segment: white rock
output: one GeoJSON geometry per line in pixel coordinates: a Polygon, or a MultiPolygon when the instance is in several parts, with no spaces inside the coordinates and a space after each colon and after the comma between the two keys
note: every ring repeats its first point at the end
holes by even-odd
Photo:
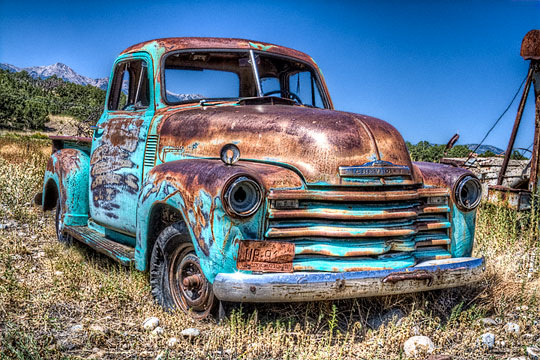
{"type": "Polygon", "coordinates": [[[516,334],[516,335],[520,333],[521,329],[519,325],[515,323],[511,322],[509,322],[504,326],[504,330],[508,333],[516,334]]]}
{"type": "Polygon", "coordinates": [[[405,341],[404,346],[404,351],[407,357],[413,357],[421,355],[430,354],[435,350],[435,346],[429,337],[423,336],[414,336],[405,341]]]}
{"type": "Polygon", "coordinates": [[[64,273],[61,271],[56,271],[53,273],[57,276],[63,276],[64,273]]]}
{"type": "Polygon", "coordinates": [[[194,328],[189,328],[182,330],[181,334],[182,336],[191,338],[196,337],[200,335],[200,331],[198,329],[194,328]]]}
{"type": "Polygon", "coordinates": [[[494,347],[495,341],[495,335],[491,333],[485,333],[480,336],[483,345],[489,349],[491,349],[494,347]]]}
{"type": "Polygon", "coordinates": [[[90,331],[98,333],[106,334],[106,329],[100,325],[94,324],[89,327],[89,329],[90,331]]]}
{"type": "Polygon", "coordinates": [[[536,346],[531,346],[526,348],[527,353],[529,357],[533,360],[538,360],[540,357],[540,348],[536,346]]]}
{"type": "Polygon", "coordinates": [[[510,360],[526,360],[528,359],[524,356],[519,356],[521,357],[514,357],[507,359],[510,360]]]}
{"type": "Polygon", "coordinates": [[[164,329],[163,328],[158,326],[159,327],[157,327],[152,331],[152,335],[155,336],[160,336],[164,333],[164,329]]]}
{"type": "Polygon", "coordinates": [[[156,356],[155,360],[162,360],[166,359],[166,353],[162,351],[163,352],[161,352],[156,356]]]}
{"type": "Polygon", "coordinates": [[[103,359],[106,354],[107,353],[103,350],[99,350],[99,351],[92,354],[87,357],[87,359],[103,359]]]}
{"type": "Polygon", "coordinates": [[[154,330],[159,324],[159,319],[156,317],[149,317],[144,321],[142,325],[145,330],[149,330],[150,331],[154,330]]]}
{"type": "Polygon", "coordinates": [[[493,326],[497,325],[496,319],[495,321],[494,319],[487,317],[489,318],[484,318],[480,319],[480,321],[483,325],[488,326],[493,326]]]}
{"type": "Polygon", "coordinates": [[[179,340],[175,337],[171,337],[168,341],[168,347],[174,348],[172,347],[174,347],[178,344],[179,340]]]}
{"type": "Polygon", "coordinates": [[[73,333],[78,333],[84,331],[84,326],[81,324],[76,324],[71,327],[69,331],[73,333]]]}

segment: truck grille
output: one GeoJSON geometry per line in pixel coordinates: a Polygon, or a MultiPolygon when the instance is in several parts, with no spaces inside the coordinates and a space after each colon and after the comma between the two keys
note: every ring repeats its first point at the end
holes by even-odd
{"type": "Polygon", "coordinates": [[[439,188],[423,188],[419,189],[386,191],[285,190],[274,190],[269,195],[269,205],[265,235],[266,240],[291,242],[295,244],[295,256],[292,267],[296,271],[355,271],[406,268],[424,260],[450,258],[450,254],[448,190],[439,188]]]}

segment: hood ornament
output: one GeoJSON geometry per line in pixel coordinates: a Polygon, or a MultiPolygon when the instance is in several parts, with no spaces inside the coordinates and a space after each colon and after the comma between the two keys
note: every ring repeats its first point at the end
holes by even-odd
{"type": "Polygon", "coordinates": [[[228,165],[232,165],[236,163],[239,159],[240,155],[240,151],[239,148],[234,144],[230,143],[223,146],[220,152],[220,157],[223,162],[224,163],[228,165]]]}
{"type": "Polygon", "coordinates": [[[385,177],[396,176],[411,175],[411,172],[408,166],[396,165],[392,163],[387,161],[378,160],[355,166],[339,166],[339,175],[342,177],[367,177],[372,176],[385,177]]]}

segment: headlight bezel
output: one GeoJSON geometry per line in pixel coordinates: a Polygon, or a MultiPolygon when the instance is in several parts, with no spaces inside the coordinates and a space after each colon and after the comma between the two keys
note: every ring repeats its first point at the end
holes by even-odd
{"type": "Polygon", "coordinates": [[[467,174],[459,179],[454,186],[453,193],[454,202],[459,209],[464,212],[469,212],[475,210],[479,205],[481,201],[482,197],[482,188],[480,180],[474,176],[467,174]],[[471,196],[475,196],[474,201],[470,201],[473,199],[466,199],[471,196]]]}
{"type": "Polygon", "coordinates": [[[260,209],[264,196],[262,188],[258,181],[247,175],[241,174],[243,175],[238,175],[228,181],[223,190],[223,205],[228,214],[234,217],[245,218],[252,216],[260,209]],[[238,207],[238,200],[234,199],[235,191],[239,191],[241,189],[249,196],[250,192],[255,195],[255,197],[248,208],[244,210],[238,207]]]}

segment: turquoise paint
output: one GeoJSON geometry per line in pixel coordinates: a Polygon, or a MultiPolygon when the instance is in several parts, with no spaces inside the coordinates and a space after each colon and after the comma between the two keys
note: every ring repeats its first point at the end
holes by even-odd
{"type": "MultiPolygon", "coordinates": [[[[155,110],[154,91],[153,61],[149,53],[143,52],[136,53],[123,55],[116,60],[111,73],[111,80],[114,75],[114,70],[118,64],[124,61],[138,59],[143,60],[147,63],[150,94],[150,103],[147,108],[133,111],[113,111],[106,108],[97,125],[103,128],[94,131],[92,146],[92,169],[89,192],[93,200],[89,205],[90,216],[99,224],[122,233],[136,234],[136,209],[133,205],[137,200],[143,178],[143,162],[148,129],[153,118],[155,110]],[[117,145],[118,138],[126,139],[125,144],[117,145]],[[109,129],[114,129],[114,134],[108,133],[109,129]],[[94,169],[100,170],[94,175],[94,169]]],[[[106,104],[109,104],[110,88],[109,87],[106,104]]]]}
{"type": "Polygon", "coordinates": [[[471,256],[474,242],[475,225],[476,217],[476,210],[468,212],[463,212],[458,209],[456,205],[452,205],[452,209],[451,216],[452,220],[451,237],[451,251],[453,257],[462,257],[471,256]]]}
{"type": "Polygon", "coordinates": [[[88,155],[83,151],[75,149],[64,149],[58,151],[51,155],[44,178],[43,195],[43,202],[44,202],[48,184],[52,181],[58,189],[58,193],[63,209],[60,221],[60,228],[66,225],[71,226],[83,226],[87,225],[89,204],[88,197],[88,178],[90,163],[88,155]],[[61,164],[61,159],[69,153],[70,163],[74,165],[70,168],[67,168],[66,164],[61,164]]]}
{"type": "MultiPolygon", "coordinates": [[[[188,228],[196,252],[200,260],[203,271],[208,280],[212,282],[216,275],[221,272],[236,272],[236,259],[239,241],[248,239],[252,240],[261,239],[260,224],[264,223],[265,205],[261,207],[253,216],[248,219],[231,218],[224,209],[220,199],[221,188],[215,189],[198,189],[190,188],[190,184],[180,184],[172,173],[168,179],[159,184],[155,184],[155,174],[159,172],[159,166],[148,175],[139,197],[137,215],[138,222],[135,255],[135,264],[137,269],[143,270],[147,269],[147,261],[150,250],[147,243],[149,228],[149,219],[152,211],[157,205],[166,204],[179,210],[188,228]]],[[[216,170],[225,166],[221,161],[215,161],[216,170]]],[[[178,166],[178,179],[182,179],[182,167],[178,166]]],[[[227,167],[233,175],[237,168],[227,167]]],[[[176,161],[180,166],[184,161],[176,161]]],[[[191,162],[197,160],[185,160],[191,162]]]]}
{"type": "Polygon", "coordinates": [[[89,228],[98,232],[108,239],[112,240],[117,242],[131,247],[135,247],[136,242],[135,237],[126,235],[105,227],[98,224],[91,220],[87,222],[89,228]]]}
{"type": "Polygon", "coordinates": [[[273,47],[275,47],[275,45],[266,45],[258,43],[249,42],[249,45],[254,48],[258,50],[265,51],[267,51],[273,47]]]}
{"type": "Polygon", "coordinates": [[[348,258],[328,257],[317,259],[301,257],[300,255],[293,260],[293,267],[298,270],[309,271],[339,272],[350,271],[361,268],[367,270],[397,269],[410,267],[416,264],[415,258],[409,254],[400,254],[398,255],[375,258],[348,258]]]}
{"type": "Polygon", "coordinates": [[[450,258],[451,254],[446,250],[441,248],[433,248],[431,249],[424,249],[415,251],[412,253],[418,263],[419,262],[430,260],[446,258],[450,258]]]}
{"type": "Polygon", "coordinates": [[[360,244],[343,241],[323,241],[295,241],[295,254],[299,255],[302,254],[317,254],[340,257],[351,256],[346,254],[352,251],[362,250],[365,255],[361,256],[374,256],[382,254],[390,250],[391,248],[391,243],[384,241],[372,241],[374,242],[367,241],[360,244]]]}

